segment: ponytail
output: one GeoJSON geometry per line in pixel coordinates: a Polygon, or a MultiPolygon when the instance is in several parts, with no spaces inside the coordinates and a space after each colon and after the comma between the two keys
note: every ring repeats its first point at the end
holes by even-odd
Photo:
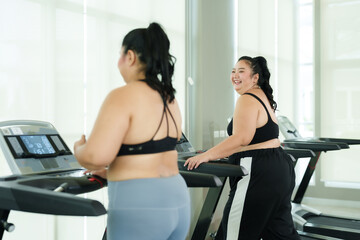
{"type": "Polygon", "coordinates": [[[271,75],[268,68],[266,59],[264,57],[260,56],[253,58],[247,56],[243,56],[237,61],[243,60],[247,61],[251,68],[253,72],[253,74],[259,74],[258,84],[259,86],[264,92],[270,103],[270,104],[274,111],[275,111],[277,107],[277,103],[275,101],[273,97],[273,90],[271,86],[270,85],[270,77],[271,75]]]}
{"type": "Polygon", "coordinates": [[[136,52],[140,60],[144,64],[144,68],[146,79],[146,83],[153,89],[159,92],[164,101],[172,102],[174,100],[176,91],[173,87],[172,82],[172,78],[174,71],[175,58],[169,52],[170,42],[166,34],[160,25],[156,23],[152,23],[146,28],[136,29],[128,33],[123,40],[124,51],[132,50],[136,52]]]}

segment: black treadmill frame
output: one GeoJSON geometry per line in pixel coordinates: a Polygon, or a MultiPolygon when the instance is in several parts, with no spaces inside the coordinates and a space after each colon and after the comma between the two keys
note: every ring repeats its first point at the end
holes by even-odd
{"type": "MultiPolygon", "coordinates": [[[[280,116],[279,124],[288,121],[286,125],[290,126],[294,129],[289,129],[282,135],[290,137],[292,133],[294,138],[284,140],[282,145],[287,147],[303,149],[309,149],[315,152],[316,156],[311,157],[297,191],[294,196],[293,203],[300,206],[315,169],[320,156],[322,152],[339,150],[349,148],[349,145],[360,145],[360,139],[325,138],[302,138],[292,123],[285,117],[280,116]]],[[[306,210],[298,210],[295,214],[304,219],[305,222],[301,230],[309,233],[325,235],[331,237],[341,238],[347,237],[344,239],[360,239],[360,229],[343,228],[330,225],[320,224],[314,224],[307,221],[308,217],[324,217],[334,219],[339,219],[349,221],[360,221],[360,220],[351,219],[321,214],[317,214],[306,211],[307,213],[302,215],[302,216],[296,213],[306,210]]],[[[285,126],[281,126],[282,130],[285,131],[285,126]]]]}

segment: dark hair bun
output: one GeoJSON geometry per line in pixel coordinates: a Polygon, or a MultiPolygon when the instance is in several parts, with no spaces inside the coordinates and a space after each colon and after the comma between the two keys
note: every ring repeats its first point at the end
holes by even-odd
{"type": "Polygon", "coordinates": [[[247,56],[243,56],[237,61],[243,60],[247,61],[249,64],[253,72],[253,74],[259,74],[258,84],[262,90],[263,90],[269,101],[273,109],[276,110],[278,104],[274,101],[273,96],[273,90],[271,86],[270,85],[270,77],[271,75],[267,65],[267,61],[264,57],[260,56],[252,58],[252,57],[247,56]]]}
{"type": "Polygon", "coordinates": [[[144,65],[145,69],[146,83],[152,88],[160,93],[164,100],[171,102],[174,100],[176,91],[172,85],[172,78],[174,71],[175,58],[169,53],[170,42],[162,27],[157,23],[154,22],[149,24],[148,28],[142,28],[133,30],[126,35],[123,41],[124,52],[126,52],[131,49],[136,52],[140,60],[144,65]]]}

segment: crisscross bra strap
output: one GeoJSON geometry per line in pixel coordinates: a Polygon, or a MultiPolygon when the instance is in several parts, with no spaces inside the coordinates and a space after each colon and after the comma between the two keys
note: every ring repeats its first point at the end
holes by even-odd
{"type": "Polygon", "coordinates": [[[165,115],[167,126],[167,137],[169,137],[169,121],[168,117],[166,113],[166,109],[168,111],[173,121],[176,128],[177,137],[178,139],[178,134],[177,125],[175,120],[167,104],[165,99],[163,98],[164,107],[162,116],[158,127],[155,133],[152,138],[152,141],[158,132],[160,128],[164,118],[164,114],[165,115]]]}

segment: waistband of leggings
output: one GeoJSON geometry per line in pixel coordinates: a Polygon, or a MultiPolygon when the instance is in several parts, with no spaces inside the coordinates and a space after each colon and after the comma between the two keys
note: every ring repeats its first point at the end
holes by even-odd
{"type": "Polygon", "coordinates": [[[236,153],[230,156],[231,157],[239,158],[250,157],[255,157],[261,155],[268,154],[279,153],[283,151],[284,150],[280,147],[275,147],[277,148],[269,148],[261,149],[257,149],[241,152],[236,153]]]}

